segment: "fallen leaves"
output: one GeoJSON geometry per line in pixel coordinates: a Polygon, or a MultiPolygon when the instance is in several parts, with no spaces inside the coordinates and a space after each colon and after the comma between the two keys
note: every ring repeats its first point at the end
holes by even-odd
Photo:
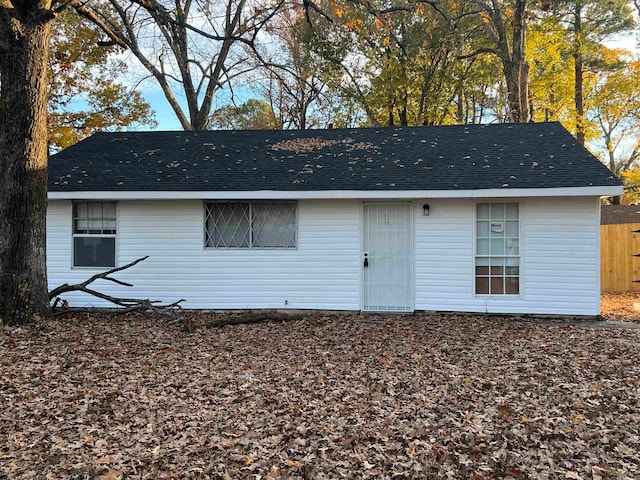
{"type": "Polygon", "coordinates": [[[640,347],[638,330],[596,329],[471,316],[377,317],[373,323],[358,315],[317,315],[305,321],[264,323],[211,329],[205,327],[216,315],[193,316],[197,329],[191,335],[154,317],[77,317],[32,328],[3,329],[0,333],[0,432],[0,478],[98,478],[106,480],[172,478],[216,479],[457,478],[484,480],[503,478],[640,478],[640,347]]]}
{"type": "Polygon", "coordinates": [[[603,293],[601,297],[601,302],[602,316],[607,320],[612,321],[612,320],[636,322],[640,321],[640,312],[634,310],[634,303],[640,303],[640,291],[635,292],[609,293],[603,293]]]}

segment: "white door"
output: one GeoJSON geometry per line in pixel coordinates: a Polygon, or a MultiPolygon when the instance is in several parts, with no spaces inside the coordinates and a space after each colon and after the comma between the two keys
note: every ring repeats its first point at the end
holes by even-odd
{"type": "Polygon", "coordinates": [[[363,311],[401,312],[413,311],[412,226],[412,214],[411,202],[371,202],[364,204],[364,249],[362,261],[363,275],[363,311]]]}

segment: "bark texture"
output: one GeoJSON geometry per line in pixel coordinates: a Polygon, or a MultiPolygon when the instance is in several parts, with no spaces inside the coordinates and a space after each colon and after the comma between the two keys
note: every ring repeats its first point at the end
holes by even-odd
{"type": "Polygon", "coordinates": [[[501,3],[497,0],[470,0],[478,9],[481,22],[493,46],[479,49],[472,53],[461,57],[466,58],[474,56],[480,53],[491,53],[497,55],[501,62],[507,89],[507,98],[508,102],[507,121],[514,122],[530,122],[529,96],[528,92],[529,66],[526,60],[526,54],[527,0],[515,0],[513,16],[509,22],[505,22],[505,18],[501,3]]]}
{"type": "Polygon", "coordinates": [[[574,70],[575,76],[574,95],[576,114],[576,138],[583,146],[585,143],[585,121],[583,83],[583,76],[584,72],[583,65],[582,40],[582,11],[580,2],[576,2],[574,13],[574,50],[573,54],[574,60],[574,70]]]}
{"type": "Polygon", "coordinates": [[[526,46],[526,0],[517,0],[515,7],[511,48],[511,52],[509,49],[509,43],[504,34],[504,40],[500,44],[501,58],[507,86],[509,107],[509,120],[513,122],[528,122],[530,118],[528,94],[528,84],[529,68],[525,58],[526,46]]]}
{"type": "Polygon", "coordinates": [[[2,76],[0,119],[0,322],[12,324],[27,323],[50,315],[46,271],[47,146],[47,67],[51,20],[54,16],[50,9],[50,2],[40,2],[0,0],[0,72],[2,76]]]}

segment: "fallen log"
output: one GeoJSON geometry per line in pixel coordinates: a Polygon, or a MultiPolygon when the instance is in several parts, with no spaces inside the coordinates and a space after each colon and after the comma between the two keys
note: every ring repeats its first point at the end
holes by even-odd
{"type": "Polygon", "coordinates": [[[210,328],[219,328],[230,325],[252,324],[264,321],[279,321],[283,322],[304,320],[306,315],[300,314],[293,314],[274,311],[268,311],[266,312],[249,312],[245,314],[234,314],[231,316],[227,316],[208,322],[206,326],[210,328]]]}

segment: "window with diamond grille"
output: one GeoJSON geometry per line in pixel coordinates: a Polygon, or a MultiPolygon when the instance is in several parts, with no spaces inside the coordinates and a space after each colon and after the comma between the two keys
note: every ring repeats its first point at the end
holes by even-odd
{"type": "Polygon", "coordinates": [[[205,247],[219,248],[296,248],[297,244],[296,209],[298,205],[294,202],[218,202],[205,204],[205,247]]]}

